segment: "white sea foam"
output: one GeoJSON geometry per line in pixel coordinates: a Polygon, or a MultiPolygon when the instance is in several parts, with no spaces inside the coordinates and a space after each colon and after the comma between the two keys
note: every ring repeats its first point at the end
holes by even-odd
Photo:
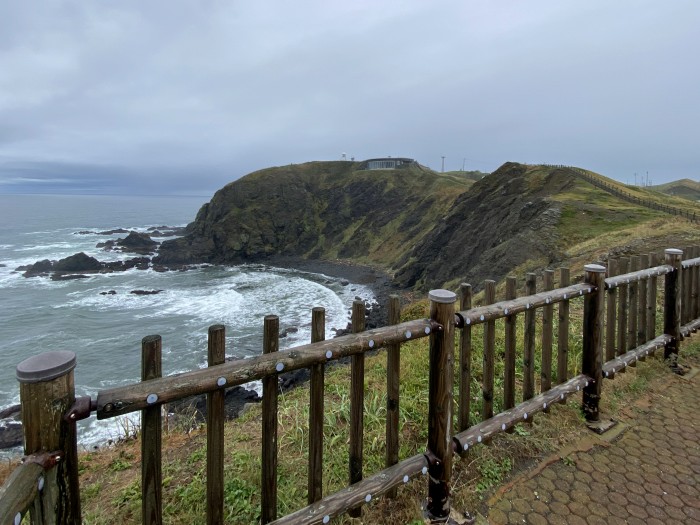
{"type": "MultiPolygon", "coordinates": [[[[5,328],[0,348],[6,357],[4,375],[0,374],[3,386],[14,387],[14,365],[40,346],[43,350],[70,349],[77,353],[76,394],[95,396],[99,390],[136,383],[140,375],[140,339],[149,332],[163,335],[163,372],[167,375],[206,366],[207,326],[220,322],[226,326],[227,354],[230,358],[260,354],[264,315],[279,315],[281,332],[291,329],[280,341],[280,350],[310,342],[311,307],[320,306],[326,308],[327,338],[332,337],[332,328],[345,328],[349,319],[348,308],[356,296],[368,301],[373,299],[371,288],[360,285],[341,286],[339,280],[331,277],[288,269],[269,268],[263,265],[224,268],[206,266],[186,272],[156,272],[151,269],[99,274],[75,281],[54,281],[41,277],[26,279],[14,272],[15,267],[46,259],[59,259],[80,251],[104,261],[123,260],[137,255],[103,251],[94,245],[110,236],[72,235],[76,230],[102,231],[114,228],[100,227],[73,228],[35,234],[36,246],[22,245],[26,241],[2,245],[8,252],[1,261],[6,267],[0,268],[0,288],[13,303],[5,303],[5,314],[15,324],[31,323],[41,319],[41,328],[30,333],[22,329],[5,328]],[[135,289],[164,291],[153,295],[136,295],[128,293],[135,289]],[[114,289],[115,295],[100,295],[114,289]]],[[[121,437],[126,430],[138,424],[138,414],[133,414],[125,421],[97,421],[94,417],[80,423],[80,443],[88,447],[121,437]]],[[[6,406],[18,401],[17,389],[0,390],[0,403],[6,406]]],[[[243,386],[261,392],[260,381],[243,386]]],[[[147,232],[147,227],[129,228],[147,232]]]]}

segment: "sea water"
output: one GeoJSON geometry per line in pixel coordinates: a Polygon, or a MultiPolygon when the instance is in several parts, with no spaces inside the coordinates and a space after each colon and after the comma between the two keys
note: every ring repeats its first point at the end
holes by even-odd
{"type": "MultiPolygon", "coordinates": [[[[263,318],[270,313],[280,316],[280,329],[295,328],[279,342],[281,350],[310,341],[311,307],[326,307],[327,337],[332,337],[332,329],[346,328],[351,304],[356,295],[370,302],[373,298],[371,289],[320,274],[256,265],[230,266],[207,266],[186,271],[156,272],[150,269],[91,275],[85,279],[53,281],[45,277],[24,278],[15,268],[45,259],[57,260],[82,251],[104,262],[139,256],[135,254],[104,251],[95,244],[126,235],[78,234],[85,231],[97,232],[121,228],[143,232],[154,226],[183,226],[192,220],[207,197],[66,196],[62,195],[0,195],[0,274],[0,409],[19,403],[19,389],[15,374],[16,365],[26,358],[44,352],[69,349],[77,355],[76,396],[95,396],[100,389],[134,383],[140,379],[140,342],[145,335],[162,335],[164,376],[206,366],[207,328],[214,323],[226,325],[227,358],[244,358],[261,353],[263,318]],[[131,290],[163,290],[153,295],[132,295],[131,290]]],[[[97,421],[94,416],[79,425],[79,442],[86,448],[119,437],[121,433],[139,423],[137,413],[118,420],[97,421]]]]}

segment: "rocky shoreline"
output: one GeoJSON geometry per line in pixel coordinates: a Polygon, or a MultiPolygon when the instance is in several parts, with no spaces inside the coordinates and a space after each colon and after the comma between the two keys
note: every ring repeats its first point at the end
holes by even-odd
{"type": "MultiPolygon", "coordinates": [[[[386,305],[390,294],[397,291],[392,282],[391,276],[379,269],[346,261],[333,261],[311,260],[288,257],[279,257],[263,261],[269,266],[325,275],[340,279],[342,283],[362,284],[372,289],[374,296],[374,302],[366,305],[366,328],[370,329],[386,325],[387,319],[386,305]]],[[[168,407],[170,420],[177,428],[188,429],[203,424],[206,418],[206,397],[202,395],[172,403],[168,407]]],[[[262,399],[255,391],[239,386],[226,390],[225,407],[226,419],[234,419],[241,416],[251,404],[259,403],[262,399]]],[[[305,384],[309,379],[309,369],[301,369],[279,375],[279,386],[281,393],[305,384]]],[[[351,323],[349,322],[346,328],[335,333],[334,338],[351,333],[351,323]]],[[[347,365],[349,359],[334,362],[337,365],[347,365]]]]}
{"type": "MultiPolygon", "coordinates": [[[[396,291],[390,275],[379,269],[346,261],[311,260],[292,257],[276,257],[255,262],[272,267],[291,269],[314,274],[320,274],[339,279],[343,286],[362,285],[369,287],[374,295],[374,302],[366,304],[367,310],[366,328],[370,329],[386,325],[386,305],[390,294],[396,291]]],[[[129,264],[109,267],[104,263],[82,253],[57,261],[39,261],[34,265],[16,269],[24,272],[26,277],[48,277],[56,280],[87,277],[91,273],[98,273],[125,270],[129,264]]],[[[178,428],[187,429],[202,423],[206,416],[205,396],[199,396],[168,405],[169,419],[178,428]]],[[[0,412],[0,450],[22,446],[22,434],[20,407],[16,405],[0,412]]],[[[258,403],[261,399],[257,392],[239,386],[226,390],[225,409],[227,420],[239,417],[251,403],[258,403]]],[[[280,375],[280,390],[285,391],[307,382],[309,378],[308,370],[302,369],[280,375]]],[[[149,257],[138,257],[138,268],[145,269],[149,267],[149,257]]],[[[350,332],[350,322],[347,327],[327,336],[341,336],[350,332]]],[[[135,290],[130,293],[141,295],[152,294],[160,291],[135,290]]],[[[182,266],[175,268],[157,268],[161,271],[183,271],[182,266]]]]}

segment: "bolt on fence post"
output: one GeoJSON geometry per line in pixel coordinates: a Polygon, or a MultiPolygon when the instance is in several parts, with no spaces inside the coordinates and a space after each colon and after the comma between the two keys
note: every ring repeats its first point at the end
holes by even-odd
{"type": "Polygon", "coordinates": [[[664,302],[664,333],[671,336],[672,340],[665,346],[664,355],[664,359],[669,359],[671,367],[677,371],[677,363],[679,344],[682,339],[680,328],[681,308],[682,271],[681,270],[683,250],[670,248],[665,250],[665,264],[672,266],[675,269],[670,273],[666,273],[664,288],[665,295],[664,302]]]}
{"type": "Polygon", "coordinates": [[[25,455],[41,452],[57,452],[61,455],[57,466],[46,473],[44,487],[42,493],[41,512],[47,522],[73,524],[81,524],[77,452],[76,421],[66,421],[63,416],[75,402],[74,373],[76,362],[75,353],[68,351],[56,351],[36,355],[24,360],[16,368],[16,376],[20,384],[20,397],[23,426],[25,455]]]}
{"type": "Polygon", "coordinates": [[[588,425],[600,423],[599,411],[599,402],[602,390],[603,344],[605,281],[605,267],[595,264],[589,264],[584,267],[585,273],[584,282],[590,285],[593,291],[584,297],[583,338],[582,363],[582,373],[592,379],[584,388],[583,393],[582,408],[588,425]]]}
{"type": "Polygon", "coordinates": [[[450,513],[450,487],[453,451],[451,438],[453,397],[452,393],[454,350],[454,320],[456,293],[443,289],[429,291],[431,320],[441,326],[442,330],[434,330],[430,336],[428,449],[426,454],[429,462],[429,478],[427,511],[429,519],[434,523],[446,522],[450,513]]]}

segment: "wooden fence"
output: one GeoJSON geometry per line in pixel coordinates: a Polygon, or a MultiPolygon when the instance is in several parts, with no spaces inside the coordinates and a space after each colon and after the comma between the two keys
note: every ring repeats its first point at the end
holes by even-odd
{"type": "MultiPolygon", "coordinates": [[[[700,217],[696,211],[692,211],[660,203],[656,200],[650,199],[645,199],[626,191],[622,190],[619,185],[611,184],[601,177],[579,168],[565,165],[555,165],[543,164],[546,166],[569,170],[574,175],[582,178],[593,185],[621,199],[631,203],[673,215],[685,218],[694,223],[700,223],[700,217]]],[[[694,202],[689,200],[687,204],[694,202]]]]}
{"type": "Polygon", "coordinates": [[[472,307],[472,286],[461,284],[458,309],[457,294],[447,290],[430,291],[430,318],[399,323],[399,297],[392,297],[389,306],[390,326],[364,331],[364,303],[353,303],[353,334],[324,341],[324,310],[316,307],[312,313],[312,343],[278,352],[279,319],[272,315],[264,319],[263,354],[250,359],[224,362],[225,327],[213,325],[208,334],[208,368],[161,378],[161,336],[147,336],[142,343],[142,382],[98,392],[97,398],[75,398],[73,376],[76,360],[73,352],[53,352],[31,357],[18,365],[26,458],[0,489],[0,525],[18,524],[29,511],[33,523],[80,523],[76,421],[96,412],[101,420],[141,410],[142,489],[142,523],[162,523],[161,405],[198,394],[207,394],[207,524],[224,523],[224,477],[223,398],[225,389],[259,379],[263,381],[261,503],[262,522],[280,524],[325,523],[342,514],[360,515],[362,505],[381,495],[394,496],[396,488],[414,478],[427,475],[428,515],[436,522],[443,522],[449,514],[453,454],[468,450],[578,392],[582,394],[582,409],[589,427],[604,430],[598,409],[603,378],[611,378],[662,348],[671,366],[677,368],[679,342],[700,328],[700,248],[696,246],[685,250],[667,249],[662,265],[654,254],[608,261],[608,267],[587,264],[582,283],[570,284],[569,269],[560,268],[557,289],[553,270],[545,270],[540,291],[536,290],[536,274],[527,274],[525,296],[516,297],[516,279],[506,278],[504,300],[496,302],[494,281],[485,281],[483,305],[472,307]],[[303,368],[311,370],[308,475],[308,506],[286,516],[277,516],[277,413],[278,373],[303,368]],[[324,372],[326,364],[344,358],[351,359],[349,486],[333,494],[322,495],[323,454],[324,372]],[[429,336],[429,387],[428,442],[426,452],[399,461],[399,374],[400,346],[403,342],[429,336]],[[366,477],[363,468],[364,353],[382,348],[387,350],[386,468],[366,477]],[[483,325],[482,422],[470,421],[470,394],[473,330],[476,325],[483,325]],[[581,373],[567,378],[569,355],[569,301],[583,298],[581,373]],[[494,391],[495,359],[495,322],[505,322],[503,392],[494,391]],[[516,405],[517,317],[523,319],[522,398],[516,405]],[[657,336],[656,309],[659,277],[663,277],[663,331],[657,336]],[[535,378],[538,317],[540,354],[539,381],[535,378]],[[554,307],[558,318],[558,338],[554,349],[554,307]],[[494,413],[496,395],[502,395],[502,411],[494,413]],[[459,370],[457,393],[453,392],[454,369],[459,370]]]}

